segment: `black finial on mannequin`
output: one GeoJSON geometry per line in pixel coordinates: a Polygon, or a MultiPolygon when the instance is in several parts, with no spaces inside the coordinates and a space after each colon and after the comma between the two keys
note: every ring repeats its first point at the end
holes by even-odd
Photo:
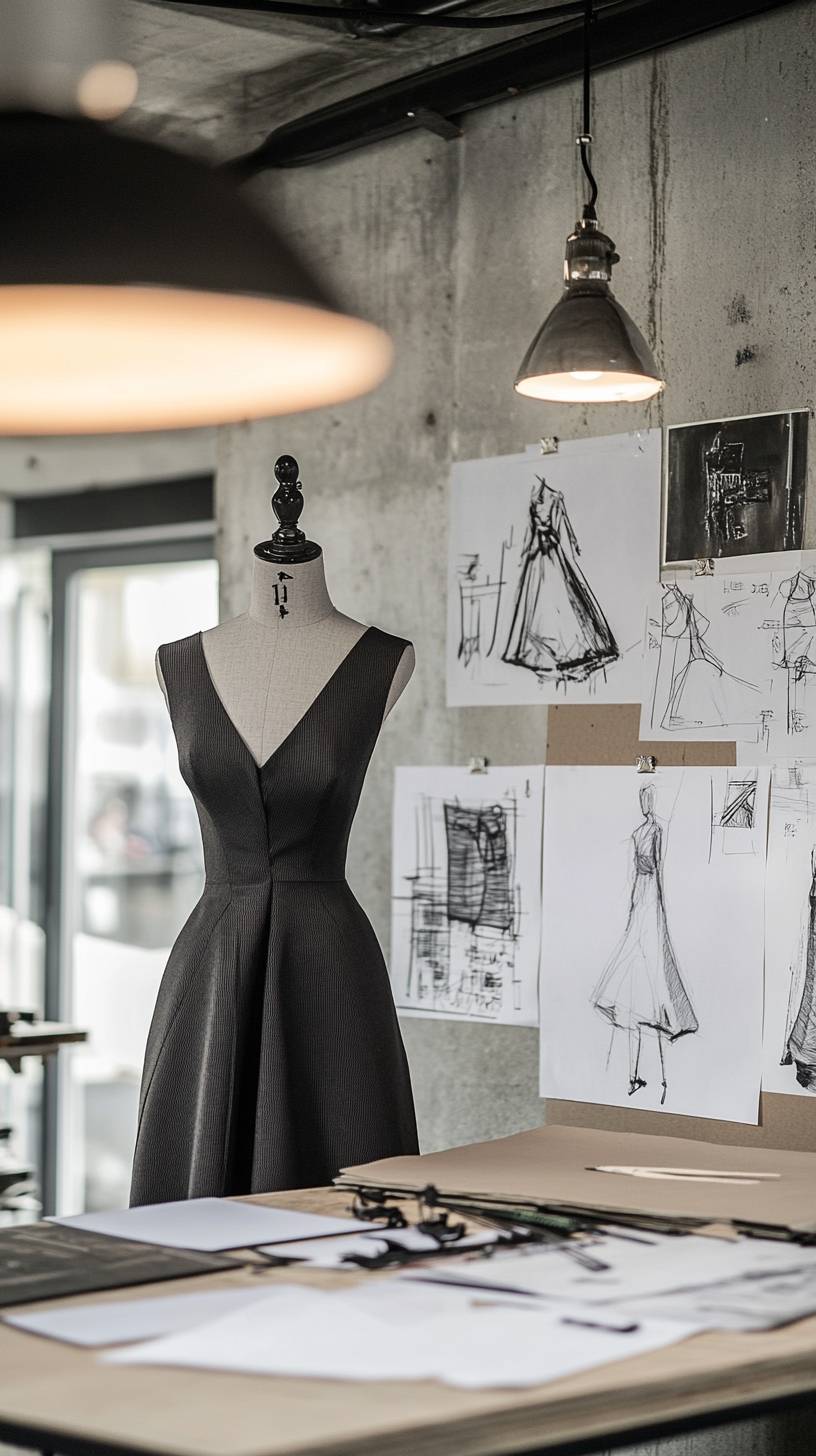
{"type": "Polygon", "coordinates": [[[307,540],[304,533],[297,524],[304,506],[301,485],[298,479],[299,467],[297,460],[289,455],[282,455],[276,460],[274,472],[279,485],[270,502],[279,523],[279,528],[271,539],[258,543],[254,548],[255,556],[271,562],[293,563],[311,561],[321,555],[321,548],[317,543],[307,540]]]}

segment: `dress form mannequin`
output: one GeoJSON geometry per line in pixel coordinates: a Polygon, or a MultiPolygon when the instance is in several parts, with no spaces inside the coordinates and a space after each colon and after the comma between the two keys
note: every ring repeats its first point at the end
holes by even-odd
{"type": "Polygon", "coordinates": [[[410,1077],[387,971],[374,931],[345,877],[346,849],[365,776],[384,718],[408,681],[415,659],[407,640],[352,620],[335,610],[326,587],[321,549],[296,526],[303,504],[294,459],[284,456],[275,465],[279,487],[272,502],[281,528],[255,549],[250,611],[205,633],[198,632],[159,647],[157,666],[176,738],[180,770],[199,814],[205,874],[202,892],[169,953],[146,1046],[131,1192],[133,1204],[324,1185],[344,1166],[419,1151],[410,1077]]]}
{"type": "MultiPolygon", "coordinates": [[[[296,524],[304,503],[297,480],[298,464],[291,456],[281,456],[274,469],[280,487],[271,501],[282,526],[271,540],[255,547],[249,611],[202,633],[202,646],[212,681],[226,711],[258,764],[262,764],[289,734],[366,629],[364,625],[339,612],[332,603],[326,584],[322,549],[306,539],[296,524]]],[[[411,678],[415,664],[414,648],[408,645],[399,661],[385,708],[386,717],[411,678]]],[[[156,673],[165,691],[157,653],[156,673]]]]}

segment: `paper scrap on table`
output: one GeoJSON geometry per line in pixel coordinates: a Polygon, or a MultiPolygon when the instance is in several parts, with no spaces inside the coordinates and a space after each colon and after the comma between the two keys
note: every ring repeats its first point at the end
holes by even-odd
{"type": "Polygon", "coordinates": [[[284,1376],[363,1381],[435,1379],[450,1385],[473,1388],[529,1386],[672,1344],[695,1331],[672,1321],[621,1322],[603,1316],[587,1320],[586,1307],[555,1312],[480,1301],[466,1302],[444,1290],[388,1280],[336,1293],[283,1285],[252,1307],[196,1329],[102,1356],[107,1363],[134,1365],[164,1365],[284,1376]]]}
{"type": "Polygon", "coordinates": [[[450,490],[447,659],[448,704],[454,706],[563,702],[588,703],[634,703],[640,701],[640,666],[643,606],[659,569],[661,431],[654,430],[559,442],[557,451],[459,462],[453,467],[450,490]]]}
{"type": "Polygon", "coordinates": [[[812,1264],[776,1274],[750,1275],[694,1289],[660,1294],[615,1306],[618,1313],[627,1312],[635,1319],[675,1319],[713,1328],[740,1330],[754,1330],[774,1328],[816,1314],[816,1265],[812,1264]]]}
{"type": "Polygon", "coordinates": [[[650,1233],[637,1238],[604,1236],[576,1246],[608,1266],[596,1272],[585,1267],[569,1252],[569,1246],[531,1247],[521,1253],[507,1253],[463,1266],[400,1275],[404,1282],[424,1281],[515,1293],[618,1307],[621,1302],[746,1276],[757,1277],[805,1268],[816,1269],[816,1248],[806,1248],[789,1242],[756,1239],[722,1240],[692,1235],[663,1235],[650,1233]]]}
{"type": "Polygon", "coordinates": [[[106,1235],[163,1246],[213,1252],[295,1240],[317,1238],[368,1229],[369,1223],[348,1218],[332,1217],[227,1199],[203,1198],[56,1218],[54,1222],[106,1235]]]}
{"type": "Polygon", "coordinates": [[[439,1253],[442,1248],[464,1251],[495,1245],[502,1237],[499,1231],[485,1231],[468,1235],[453,1243],[441,1245],[438,1240],[413,1226],[401,1229],[372,1230],[361,1234],[342,1235],[331,1238],[271,1245],[261,1251],[287,1258],[291,1258],[308,1263],[311,1267],[332,1268],[343,1268],[353,1271],[358,1267],[348,1260],[357,1256],[368,1258],[387,1253],[389,1246],[410,1252],[439,1253]]]}
{"type": "Polygon", "coordinates": [[[98,1347],[151,1339],[197,1326],[239,1309],[268,1294],[266,1286],[203,1291],[190,1290],[176,1295],[83,1304],[74,1303],[49,1310],[36,1310],[4,1316],[4,1322],[29,1333],[84,1347],[98,1347]]]}
{"type": "Polygon", "coordinates": [[[391,975],[397,1009],[405,1015],[533,1026],[538,1023],[538,966],[540,945],[541,853],[543,774],[542,765],[490,767],[475,774],[460,765],[396,768],[393,817],[391,975]]]}
{"type": "Polygon", "coordinates": [[[540,1001],[541,1095],[757,1124],[762,1046],[765,843],[769,777],[766,769],[664,768],[645,776],[628,767],[551,767],[546,772],[540,1001]]]}
{"type": "Polygon", "coordinates": [[[765,1013],[763,1047],[763,1088],[768,1091],[816,1097],[816,762],[796,762],[774,767],[771,785],[765,906],[765,1013]]]}

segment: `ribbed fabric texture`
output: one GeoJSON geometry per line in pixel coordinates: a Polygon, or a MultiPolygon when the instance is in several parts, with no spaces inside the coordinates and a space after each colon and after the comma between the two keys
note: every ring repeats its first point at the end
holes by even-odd
{"type": "Polygon", "coordinates": [[[146,1049],[131,1196],[132,1204],[323,1185],[343,1166],[418,1150],[408,1069],[385,965],[373,929],[344,878],[348,836],[394,674],[407,643],[376,628],[367,629],[291,732],[259,769],[223,705],[211,680],[199,633],[159,648],[182,774],[196,802],[204,850],[206,887],[171,951],[161,985],[146,1049]]]}

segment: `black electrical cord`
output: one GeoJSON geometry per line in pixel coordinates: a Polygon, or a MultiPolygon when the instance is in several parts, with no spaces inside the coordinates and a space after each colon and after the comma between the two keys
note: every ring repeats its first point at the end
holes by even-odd
{"type": "Polygon", "coordinates": [[[583,0],[579,0],[505,15],[469,16],[415,12],[389,11],[375,4],[363,5],[319,4],[296,0],[267,0],[258,13],[280,14],[322,19],[396,21],[404,25],[460,29],[486,29],[515,26],[574,16],[580,13],[584,6],[583,0]]]}
{"type": "Polygon", "coordinates": [[[586,177],[590,185],[590,196],[583,209],[584,219],[597,221],[596,204],[598,192],[597,184],[590,165],[589,150],[592,141],[591,128],[591,28],[594,17],[594,7],[593,0],[585,0],[584,9],[583,99],[582,132],[578,139],[581,162],[586,177]]]}

